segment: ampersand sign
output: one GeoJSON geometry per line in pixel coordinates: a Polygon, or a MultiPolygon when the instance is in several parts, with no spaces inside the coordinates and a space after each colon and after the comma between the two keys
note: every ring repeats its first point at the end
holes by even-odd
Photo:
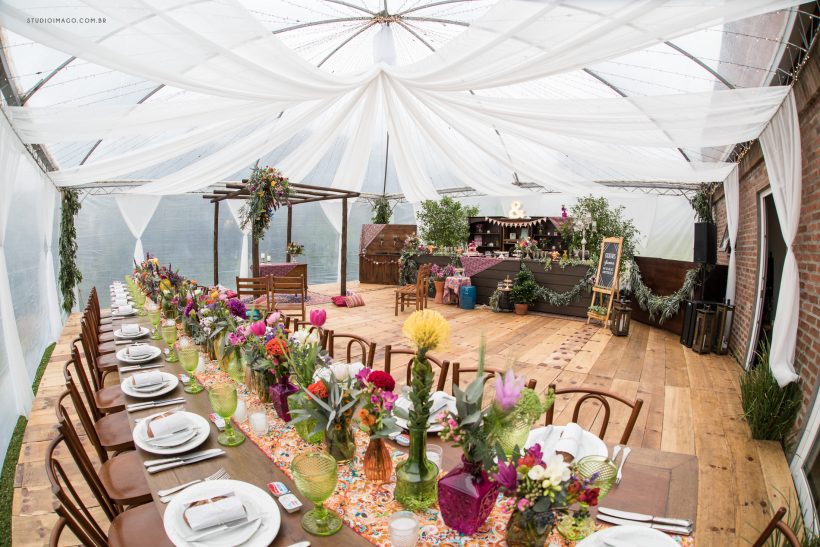
{"type": "Polygon", "coordinates": [[[525,218],[525,211],[521,207],[521,201],[513,201],[507,215],[508,218],[517,219],[521,219],[525,218]]]}

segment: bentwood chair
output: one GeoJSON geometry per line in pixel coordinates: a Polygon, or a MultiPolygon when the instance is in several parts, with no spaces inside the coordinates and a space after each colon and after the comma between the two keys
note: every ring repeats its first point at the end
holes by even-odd
{"type": "Polygon", "coordinates": [[[84,368],[77,345],[78,339],[74,339],[71,344],[71,351],[72,359],[77,365],[77,369],[91,374],[85,374],[86,379],[90,375],[92,382],[94,406],[101,414],[105,414],[121,411],[125,409],[125,398],[119,385],[104,386],[104,380],[100,371],[96,370],[87,359],[84,368]]]}
{"type": "Polygon", "coordinates": [[[115,354],[101,355],[98,351],[98,346],[94,341],[89,329],[83,323],[81,319],[81,326],[80,339],[86,361],[94,372],[95,386],[98,390],[103,386],[105,377],[109,374],[117,372],[119,362],[115,354]]]}
{"type": "MultiPolygon", "coordinates": [[[[65,403],[72,396],[67,389],[57,400],[56,411],[59,424],[57,429],[66,437],[73,456],[78,466],[92,470],[108,499],[120,510],[128,506],[145,504],[152,501],[151,492],[144,474],[144,467],[141,456],[135,451],[128,451],[112,456],[108,456],[95,471],[91,461],[83,446],[71,415],[65,403]]],[[[95,451],[99,454],[106,452],[98,443],[93,427],[84,431],[86,436],[95,446],[95,451]]],[[[81,426],[84,421],[82,416],[83,408],[78,406],[75,410],[80,416],[81,426]]]]}
{"type": "MultiPolygon", "coordinates": [[[[606,433],[609,424],[611,409],[609,400],[613,400],[622,404],[631,409],[624,431],[620,439],[620,444],[627,444],[643,405],[643,399],[630,400],[617,394],[590,388],[578,388],[556,389],[556,384],[550,384],[548,388],[555,391],[556,403],[561,395],[581,395],[575,403],[571,422],[577,422],[583,404],[589,401],[597,401],[601,406],[603,413],[598,437],[603,439],[606,433]]],[[[555,403],[546,412],[545,425],[551,425],[554,419],[555,403]]]]}
{"type": "Polygon", "coordinates": [[[395,293],[394,315],[398,317],[399,311],[404,312],[404,308],[414,304],[416,311],[427,308],[428,290],[431,266],[430,264],[423,264],[418,268],[417,279],[415,285],[408,285],[396,288],[395,293]]]}
{"type": "Polygon", "coordinates": [[[83,312],[91,316],[91,323],[95,328],[101,341],[110,341],[114,339],[113,331],[115,328],[114,319],[109,315],[102,319],[96,289],[92,287],[92,291],[88,299],[83,312]]]}
{"type": "MultiPolygon", "coordinates": [[[[461,387],[460,382],[462,373],[478,373],[478,367],[463,367],[457,362],[452,363],[453,371],[453,379],[452,377],[453,395],[455,386],[461,387]]],[[[505,371],[490,367],[484,366],[484,377],[483,379],[485,386],[488,381],[494,378],[498,375],[503,375],[505,371]]],[[[531,379],[526,383],[526,387],[534,390],[537,384],[537,380],[531,379]]]]}
{"type": "Polygon", "coordinates": [[[347,334],[332,332],[330,338],[328,351],[331,358],[336,358],[336,350],[335,346],[337,340],[346,344],[346,362],[349,363],[353,361],[353,348],[356,344],[361,355],[360,360],[367,368],[372,369],[376,350],[376,343],[355,334],[347,334]]]}
{"type": "MultiPolygon", "coordinates": [[[[412,374],[412,363],[416,355],[415,350],[404,348],[394,348],[390,345],[386,345],[384,358],[385,362],[385,372],[390,374],[393,367],[393,357],[397,355],[404,355],[409,356],[406,368],[406,385],[410,385],[412,374]]],[[[436,383],[436,391],[443,391],[446,383],[450,365],[450,361],[437,359],[428,354],[426,357],[430,363],[438,368],[438,379],[436,383]]]]}
{"type": "Polygon", "coordinates": [[[236,276],[237,297],[241,300],[248,297],[252,298],[252,303],[247,306],[249,311],[255,310],[265,315],[273,309],[270,287],[270,276],[244,278],[236,276]]]}
{"type": "Polygon", "coordinates": [[[84,311],[81,318],[81,324],[82,328],[87,329],[92,341],[93,341],[97,348],[97,353],[100,355],[109,355],[115,353],[119,349],[113,339],[113,332],[107,333],[103,333],[111,338],[103,343],[101,334],[98,329],[94,327],[95,322],[92,315],[88,311],[84,311]]]}
{"type": "Polygon", "coordinates": [[[72,437],[70,432],[59,430],[58,434],[49,444],[46,451],[46,472],[53,494],[57,500],[55,511],[59,518],[51,533],[49,547],[65,544],[61,537],[66,529],[70,530],[82,545],[96,547],[138,547],[148,545],[152,547],[162,547],[174,545],[166,537],[162,519],[153,503],[148,503],[123,511],[107,494],[99,476],[84,453],[79,438],[72,437]],[[74,477],[75,482],[89,489],[94,499],[84,500],[80,495],[80,489],[72,483],[72,466],[65,467],[57,456],[67,448],[82,477],[74,477]],[[91,507],[100,507],[92,513],[91,507]],[[100,511],[103,517],[95,517],[100,511]]]}
{"type": "MultiPolygon", "coordinates": [[[[798,538],[794,531],[790,528],[788,524],[782,521],[787,511],[786,507],[780,507],[754,544],[753,547],[763,547],[773,535],[775,530],[779,531],[785,540],[793,547],[800,547],[804,544],[798,538]]],[[[774,542],[771,544],[780,544],[774,542]]]]}
{"type": "Polygon", "coordinates": [[[300,320],[304,321],[307,317],[306,311],[307,293],[307,287],[305,277],[301,276],[289,277],[271,276],[271,291],[272,307],[277,310],[287,314],[293,319],[298,316],[300,320]],[[280,302],[276,301],[277,296],[282,297],[280,302]],[[290,298],[294,301],[285,301],[290,298]]]}

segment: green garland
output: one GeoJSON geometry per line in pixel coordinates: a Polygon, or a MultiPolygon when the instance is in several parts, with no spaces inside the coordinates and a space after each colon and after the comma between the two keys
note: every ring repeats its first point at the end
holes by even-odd
{"type": "MultiPolygon", "coordinates": [[[[590,269],[584,277],[571,289],[565,292],[560,293],[541,285],[536,291],[536,297],[542,299],[551,305],[557,307],[563,307],[569,305],[579,297],[583,291],[588,290],[591,285],[591,280],[592,270],[590,269]]],[[[496,312],[500,312],[499,303],[501,292],[497,289],[491,296],[489,300],[489,305],[492,311],[496,312]]]]}
{"type": "MultiPolygon", "coordinates": [[[[590,260],[586,260],[571,258],[566,258],[561,257],[557,262],[559,267],[562,269],[566,269],[568,267],[582,266],[593,267],[594,263],[590,260]]],[[[544,271],[551,271],[554,261],[548,256],[540,261],[544,266],[544,271]]]]}
{"type": "Polygon", "coordinates": [[[252,234],[255,240],[262,240],[269,225],[274,211],[284,204],[288,204],[291,193],[289,180],[277,169],[271,167],[257,168],[253,169],[252,175],[247,183],[247,189],[250,195],[240,210],[241,229],[245,229],[250,225],[252,229],[252,234]]]}
{"type": "Polygon", "coordinates": [[[77,248],[78,250],[75,218],[81,207],[78,191],[70,189],[62,189],[62,197],[61,220],[59,242],[59,254],[60,258],[59,285],[63,298],[62,306],[66,313],[71,313],[76,301],[74,289],[82,281],[83,277],[76,264],[77,248]]]}
{"type": "Polygon", "coordinates": [[[641,309],[648,312],[650,321],[657,317],[659,325],[679,312],[680,303],[691,297],[698,280],[702,266],[691,269],[686,272],[683,285],[671,295],[667,296],[655,295],[643,282],[637,265],[633,260],[630,270],[630,287],[634,297],[641,309]]]}

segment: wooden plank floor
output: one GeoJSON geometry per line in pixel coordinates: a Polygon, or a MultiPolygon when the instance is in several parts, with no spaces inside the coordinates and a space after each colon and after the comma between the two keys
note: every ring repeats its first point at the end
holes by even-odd
{"type": "MultiPolygon", "coordinates": [[[[544,392],[549,384],[597,387],[644,399],[643,409],[629,444],[699,456],[699,488],[696,545],[749,545],[765,525],[775,508],[786,503],[783,497],[796,499],[785,456],[777,443],[752,440],[742,416],[738,384],[741,368],[729,357],[699,355],[681,346],[675,335],[634,322],[629,338],[620,338],[584,322],[555,316],[498,314],[485,310],[464,311],[453,306],[432,304],[431,308],[440,311],[450,321],[453,335],[448,349],[435,353],[468,366],[476,364],[480,337],[487,339],[487,365],[502,368],[515,361],[517,372],[538,380],[537,390],[544,392]]],[[[77,315],[73,315],[65,327],[39,389],[18,463],[12,512],[14,545],[45,545],[55,518],[43,461],[48,440],[52,437],[55,418],[53,404],[63,387],[62,366],[69,354],[69,344],[79,330],[77,315]]],[[[328,328],[369,337],[382,349],[385,344],[404,345],[401,326],[409,311],[394,318],[392,287],[353,284],[352,288],[362,294],[367,306],[349,309],[328,305],[328,328]]],[[[612,424],[605,439],[616,443],[627,417],[625,411],[613,408],[612,424]]],[[[562,423],[571,420],[570,398],[556,401],[556,421],[562,423]]],[[[590,426],[601,418],[596,409],[589,407],[582,412],[581,425],[590,426]]],[[[334,295],[336,286],[312,286],[311,291],[334,295]]],[[[402,379],[405,373],[400,367],[394,375],[402,379]]],[[[377,352],[376,363],[382,362],[382,354],[377,352]]]]}

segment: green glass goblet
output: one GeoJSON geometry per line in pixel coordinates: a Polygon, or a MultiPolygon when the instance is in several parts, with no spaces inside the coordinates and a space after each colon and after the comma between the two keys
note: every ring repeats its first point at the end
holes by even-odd
{"type": "Polygon", "coordinates": [[[599,488],[599,499],[604,498],[614,484],[617,473],[617,466],[612,460],[605,456],[595,455],[589,455],[578,461],[576,465],[577,472],[580,478],[593,481],[593,486],[599,488]]]}
{"type": "Polygon", "coordinates": [[[133,299],[137,305],[138,311],[138,316],[146,316],[146,311],[144,310],[144,306],[146,298],[145,294],[138,290],[135,290],[133,299]]]}
{"type": "Polygon", "coordinates": [[[184,391],[188,393],[195,394],[200,392],[204,389],[202,385],[198,383],[195,374],[199,361],[199,350],[195,347],[186,347],[178,351],[178,357],[181,364],[191,378],[184,388],[184,391]]]}
{"type": "Polygon", "coordinates": [[[169,350],[168,355],[164,358],[168,362],[177,362],[178,360],[176,353],[173,346],[177,338],[177,330],[175,322],[168,324],[164,324],[160,327],[162,338],[166,344],[169,350]]]}
{"type": "Polygon", "coordinates": [[[219,444],[226,446],[237,446],[243,443],[245,439],[244,435],[236,431],[232,425],[230,419],[236,409],[238,400],[237,395],[236,386],[232,383],[225,382],[216,384],[210,388],[208,393],[211,404],[215,412],[224,419],[225,423],[224,430],[219,434],[218,439],[219,444]]]}
{"type": "Polygon", "coordinates": [[[152,310],[147,312],[148,319],[153,328],[151,339],[154,340],[160,340],[162,339],[159,332],[159,326],[161,319],[161,314],[159,310],[152,310]]]}
{"type": "Polygon", "coordinates": [[[314,503],[315,507],[304,515],[302,519],[302,526],[308,533],[319,536],[330,536],[341,530],[342,520],[336,513],[330,511],[323,506],[323,502],[334,493],[337,483],[337,462],[332,456],[323,452],[307,452],[297,456],[291,463],[291,470],[297,487],[305,497],[314,503]]]}

